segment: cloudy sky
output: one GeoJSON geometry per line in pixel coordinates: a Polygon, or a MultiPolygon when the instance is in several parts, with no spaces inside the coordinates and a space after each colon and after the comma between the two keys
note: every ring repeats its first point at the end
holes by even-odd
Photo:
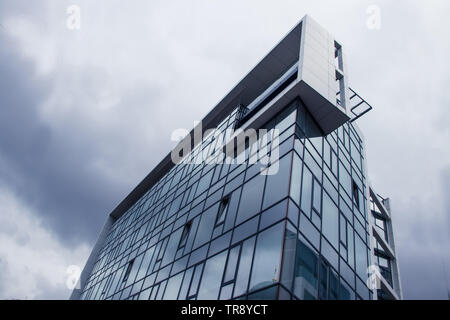
{"type": "Polygon", "coordinates": [[[170,134],[175,128],[192,128],[194,121],[199,120],[307,13],[337,37],[345,46],[351,84],[375,109],[357,122],[367,139],[367,153],[371,182],[379,193],[392,199],[395,233],[405,298],[447,298],[447,289],[450,285],[450,198],[450,96],[447,92],[450,81],[450,4],[447,0],[419,1],[336,0],[326,1],[236,1],[232,0],[176,1],[129,1],[109,0],[33,1],[1,0],[0,5],[0,298],[38,299],[65,299],[71,294],[66,285],[69,265],[83,266],[107,215],[158,162],[171,148],[170,134]],[[74,3],[81,9],[80,30],[67,28],[67,8],[74,3]],[[373,12],[367,9],[374,4],[380,11],[380,29],[368,28],[367,22],[373,12]]]}

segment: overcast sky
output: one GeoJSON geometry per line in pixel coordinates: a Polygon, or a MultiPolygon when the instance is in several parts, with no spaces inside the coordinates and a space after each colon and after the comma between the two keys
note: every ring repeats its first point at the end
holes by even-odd
{"type": "Polygon", "coordinates": [[[395,237],[405,298],[447,298],[447,289],[450,285],[450,217],[450,97],[448,93],[450,81],[450,1],[362,1],[241,1],[222,0],[188,1],[80,1],[31,1],[1,0],[0,5],[0,297],[25,299],[48,298],[66,299],[71,292],[66,286],[68,265],[83,266],[108,214],[171,149],[170,133],[177,128],[191,128],[307,13],[334,35],[343,44],[347,57],[350,85],[375,107],[357,123],[365,135],[370,179],[377,192],[392,200],[395,237]],[[80,30],[67,28],[67,7],[77,4],[81,10],[80,30]],[[380,29],[368,28],[367,22],[374,12],[366,10],[373,4],[380,10],[380,29]]]}

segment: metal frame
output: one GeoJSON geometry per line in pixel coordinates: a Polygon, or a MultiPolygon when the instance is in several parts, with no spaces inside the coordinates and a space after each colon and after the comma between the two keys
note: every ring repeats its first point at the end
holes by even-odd
{"type": "Polygon", "coordinates": [[[356,121],[358,119],[373,109],[373,108],[370,104],[351,88],[349,86],[349,89],[353,95],[349,98],[350,102],[351,103],[352,103],[354,99],[358,98],[359,100],[355,102],[355,103],[350,109],[350,111],[355,117],[350,120],[352,122],[356,121]],[[367,107],[362,112],[358,113],[353,110],[357,109],[362,105],[367,107]]]}

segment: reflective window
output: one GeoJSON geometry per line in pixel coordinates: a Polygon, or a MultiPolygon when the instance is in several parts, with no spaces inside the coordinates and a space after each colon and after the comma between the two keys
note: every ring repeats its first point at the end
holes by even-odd
{"type": "Polygon", "coordinates": [[[255,237],[247,240],[243,243],[241,251],[238,271],[235,284],[234,294],[233,296],[235,297],[239,296],[247,291],[248,282],[250,270],[252,264],[253,248],[254,250],[255,237]]]}
{"type": "Polygon", "coordinates": [[[272,175],[268,175],[264,195],[264,204],[263,208],[266,208],[280,200],[288,195],[289,184],[290,176],[291,158],[292,154],[290,153],[282,158],[278,163],[272,164],[272,170],[274,166],[278,166],[278,172],[272,175]]]}
{"type": "Polygon", "coordinates": [[[223,287],[222,287],[219,299],[222,300],[228,300],[232,298],[232,292],[234,284],[232,283],[231,283],[227,285],[223,287]]]}
{"type": "Polygon", "coordinates": [[[297,249],[295,269],[294,288],[294,294],[301,299],[306,300],[317,299],[318,277],[318,265],[319,259],[317,253],[299,236],[297,244],[297,249]]]}
{"type": "Polygon", "coordinates": [[[339,213],[338,208],[331,199],[326,192],[323,195],[323,201],[322,224],[322,232],[324,236],[328,239],[335,248],[339,248],[338,243],[339,245],[339,213]]]}
{"type": "Polygon", "coordinates": [[[280,263],[282,248],[282,240],[284,224],[280,223],[259,234],[257,238],[254,261],[250,285],[250,291],[256,290],[263,287],[267,286],[279,281],[280,263]]]}
{"type": "Polygon", "coordinates": [[[219,204],[216,204],[203,213],[202,215],[193,247],[194,249],[203,244],[207,241],[210,240],[213,227],[215,223],[218,208],[219,204]]]}
{"type": "Polygon", "coordinates": [[[169,300],[176,300],[177,298],[183,276],[183,273],[179,273],[179,274],[170,278],[167,283],[166,289],[164,295],[164,299],[169,300]]]}
{"type": "Polygon", "coordinates": [[[189,296],[191,296],[196,295],[200,278],[203,268],[204,265],[202,264],[196,266],[194,274],[191,285],[190,284],[189,296]]]}
{"type": "Polygon", "coordinates": [[[218,214],[217,213],[216,225],[218,225],[224,222],[225,218],[225,215],[228,208],[228,206],[230,199],[229,197],[224,197],[226,198],[223,198],[220,204],[218,214]]]}
{"type": "Polygon", "coordinates": [[[194,268],[193,267],[189,269],[185,272],[185,273],[183,281],[178,298],[181,300],[185,300],[187,295],[187,291],[189,287],[191,281],[194,268]]]}
{"type": "Polygon", "coordinates": [[[127,281],[128,278],[132,268],[135,260],[134,259],[132,260],[128,263],[127,268],[125,272],[123,280],[124,282],[127,281]]]}
{"type": "Polygon", "coordinates": [[[310,216],[311,211],[312,191],[312,175],[308,168],[304,167],[303,180],[302,189],[301,208],[307,216],[310,216]]]}
{"type": "Polygon", "coordinates": [[[248,237],[257,232],[259,215],[257,216],[252,219],[246,222],[235,228],[233,233],[232,244],[234,244],[248,237]]]}
{"type": "Polygon", "coordinates": [[[355,238],[355,253],[356,271],[359,276],[363,279],[365,280],[367,277],[367,270],[368,266],[367,259],[367,248],[365,244],[358,235],[355,238]]]}
{"type": "Polygon", "coordinates": [[[187,222],[183,229],[183,231],[180,239],[179,248],[181,248],[185,246],[189,233],[191,229],[192,223],[192,221],[188,221],[190,222],[187,222]]]}
{"type": "Polygon", "coordinates": [[[227,252],[224,252],[213,257],[206,261],[202,278],[197,298],[202,300],[209,299],[218,299],[218,296],[222,279],[222,276],[225,264],[227,252]]]}
{"type": "Polygon", "coordinates": [[[240,188],[236,190],[231,194],[231,196],[230,201],[228,205],[228,208],[225,219],[224,231],[229,230],[232,226],[233,228],[236,216],[236,214],[240,198],[241,191],[242,189],[240,188]]]}
{"type": "Polygon", "coordinates": [[[359,210],[360,202],[359,198],[360,198],[359,194],[359,190],[357,185],[353,179],[352,182],[352,189],[353,201],[355,205],[359,210]]]}
{"type": "Polygon", "coordinates": [[[268,209],[261,214],[261,218],[259,230],[263,229],[280,220],[286,217],[286,215],[287,201],[285,200],[280,203],[268,209]]]}
{"type": "Polygon", "coordinates": [[[291,198],[298,204],[296,205],[300,205],[300,199],[302,172],[302,162],[301,160],[295,152],[294,154],[292,168],[291,182],[290,193],[291,198]]]}
{"type": "Polygon", "coordinates": [[[339,162],[339,181],[348,195],[351,195],[352,193],[352,180],[349,173],[348,172],[342,164],[342,162],[339,162]]]}
{"type": "Polygon", "coordinates": [[[243,221],[252,216],[260,211],[262,196],[263,196],[264,184],[266,176],[262,175],[257,175],[257,176],[245,184],[243,187],[237,218],[236,225],[243,221]]]}
{"type": "Polygon", "coordinates": [[[316,212],[316,213],[320,215],[321,211],[321,203],[322,193],[322,189],[320,185],[316,179],[314,177],[313,182],[313,208],[316,212]]]}
{"type": "Polygon", "coordinates": [[[240,250],[240,246],[236,246],[229,251],[229,254],[227,262],[226,270],[224,278],[224,283],[234,280],[235,276],[236,267],[239,255],[240,250]]]}

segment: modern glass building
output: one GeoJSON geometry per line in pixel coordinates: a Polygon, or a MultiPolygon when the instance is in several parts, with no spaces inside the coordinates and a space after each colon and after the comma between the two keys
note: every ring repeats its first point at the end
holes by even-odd
{"type": "Polygon", "coordinates": [[[71,299],[353,299],[402,299],[393,234],[389,199],[382,199],[372,188],[368,180],[364,138],[354,121],[372,108],[349,87],[342,45],[307,15],[213,108],[203,120],[119,205],[110,215],[81,275],[79,288],[73,291],[71,299]],[[174,164],[174,154],[182,160],[174,164]]]}

